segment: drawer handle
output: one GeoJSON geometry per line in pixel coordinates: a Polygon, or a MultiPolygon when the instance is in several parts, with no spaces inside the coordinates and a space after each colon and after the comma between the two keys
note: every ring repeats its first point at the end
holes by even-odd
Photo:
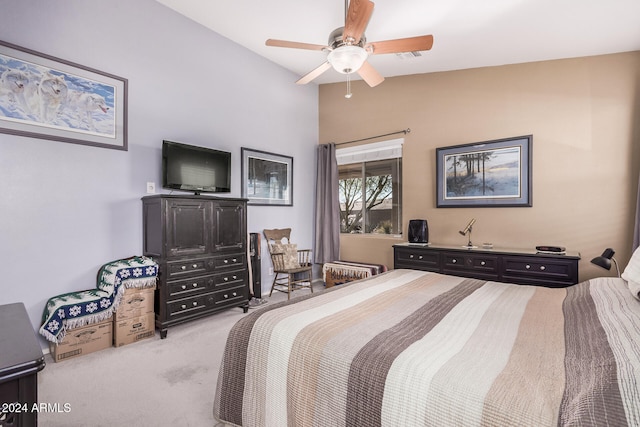
{"type": "Polygon", "coordinates": [[[419,257],[419,260],[422,260],[423,258],[423,257],[421,254],[419,257]]]}
{"type": "Polygon", "coordinates": [[[228,295],[226,294],[223,296],[226,300],[228,297],[228,295]]]}
{"type": "Polygon", "coordinates": [[[235,297],[236,295],[237,297],[237,293],[235,292],[231,295],[235,297]]]}
{"type": "Polygon", "coordinates": [[[452,262],[452,263],[456,264],[454,263],[457,263],[457,259],[453,259],[452,262]]]}
{"type": "Polygon", "coordinates": [[[413,253],[412,255],[411,253],[409,256],[410,259],[413,259],[414,257],[413,253]]]}
{"type": "Polygon", "coordinates": [[[234,262],[237,262],[237,258],[233,258],[232,261],[232,262],[236,263],[234,262]]]}
{"type": "Polygon", "coordinates": [[[227,264],[229,262],[226,258],[223,262],[225,264],[227,264]]]}
{"type": "Polygon", "coordinates": [[[193,269],[194,267],[194,269],[198,267],[198,265],[197,264],[193,264],[192,267],[193,269]]]}
{"type": "Polygon", "coordinates": [[[192,304],[195,308],[198,304],[195,300],[192,304]]]}
{"type": "Polygon", "coordinates": [[[225,276],[223,279],[224,282],[225,280],[225,282],[229,280],[228,277],[225,276]]]}
{"type": "Polygon", "coordinates": [[[485,261],[481,261],[480,265],[483,266],[487,263],[485,261]]]}
{"type": "Polygon", "coordinates": [[[198,284],[197,283],[193,283],[192,286],[193,288],[197,288],[198,284]]]}
{"type": "Polygon", "coordinates": [[[182,309],[186,309],[187,306],[184,304],[182,304],[181,307],[182,309]]]}
{"type": "Polygon", "coordinates": [[[541,267],[540,265],[540,270],[544,271],[546,268],[543,264],[541,267]]]}
{"type": "Polygon", "coordinates": [[[186,285],[182,285],[181,288],[181,289],[186,290],[187,286],[186,285]]]}
{"type": "Polygon", "coordinates": [[[525,267],[526,269],[530,269],[531,267],[531,266],[527,264],[525,267]]]}
{"type": "Polygon", "coordinates": [[[186,270],[187,267],[184,265],[182,267],[181,265],[181,270],[186,270]]]}

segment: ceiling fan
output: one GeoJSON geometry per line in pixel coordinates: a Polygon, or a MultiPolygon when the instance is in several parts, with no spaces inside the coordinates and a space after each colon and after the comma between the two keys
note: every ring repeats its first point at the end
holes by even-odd
{"type": "Polygon", "coordinates": [[[423,51],[430,50],[433,44],[433,35],[428,35],[367,43],[364,33],[374,9],[374,3],[369,0],[345,0],[345,26],[338,28],[329,35],[328,46],[272,39],[268,39],[265,44],[269,46],[323,51],[328,52],[327,60],[321,65],[300,78],[296,83],[305,84],[310,82],[332,67],[337,71],[347,75],[348,90],[346,97],[350,98],[350,74],[356,72],[369,86],[374,87],[381,83],[384,79],[367,61],[369,55],[423,51]]]}

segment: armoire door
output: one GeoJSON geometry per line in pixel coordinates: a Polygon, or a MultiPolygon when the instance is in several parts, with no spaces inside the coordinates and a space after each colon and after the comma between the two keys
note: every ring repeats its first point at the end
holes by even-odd
{"type": "Polygon", "coordinates": [[[246,219],[245,204],[242,202],[220,202],[215,204],[214,210],[213,244],[216,251],[233,250],[242,249],[246,247],[246,219]]]}
{"type": "Polygon", "coordinates": [[[211,207],[211,202],[185,199],[179,200],[168,199],[166,202],[166,251],[167,255],[171,257],[175,256],[205,254],[210,251],[210,236],[208,232],[208,222],[210,217],[211,207]]]}

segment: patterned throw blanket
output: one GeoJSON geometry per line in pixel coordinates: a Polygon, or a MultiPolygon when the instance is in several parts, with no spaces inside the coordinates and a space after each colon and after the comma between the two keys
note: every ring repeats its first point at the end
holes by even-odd
{"type": "Polygon", "coordinates": [[[229,334],[219,374],[214,407],[214,417],[227,424],[247,426],[415,426],[430,425],[497,426],[640,425],[640,301],[632,295],[623,279],[601,278],[558,289],[491,282],[410,270],[395,270],[317,293],[264,307],[239,320],[229,334]]]}
{"type": "Polygon", "coordinates": [[[382,265],[371,264],[339,260],[332,262],[323,264],[323,279],[328,287],[366,278],[386,271],[386,266],[382,265]]]}
{"type": "Polygon", "coordinates": [[[159,266],[150,258],[137,256],[111,262],[101,267],[97,277],[97,288],[88,290],[63,294],[49,299],[43,312],[42,325],[39,331],[46,339],[57,344],[63,340],[67,330],[76,328],[108,319],[118,307],[125,288],[142,288],[155,286],[159,266]]]}

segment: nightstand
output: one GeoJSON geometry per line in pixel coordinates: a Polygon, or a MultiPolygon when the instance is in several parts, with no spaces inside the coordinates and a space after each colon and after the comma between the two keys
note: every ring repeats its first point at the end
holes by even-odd
{"type": "Polygon", "coordinates": [[[38,401],[37,394],[37,373],[45,367],[44,356],[23,303],[0,305],[0,426],[12,426],[21,427],[37,425],[37,410],[33,410],[38,401]]]}

